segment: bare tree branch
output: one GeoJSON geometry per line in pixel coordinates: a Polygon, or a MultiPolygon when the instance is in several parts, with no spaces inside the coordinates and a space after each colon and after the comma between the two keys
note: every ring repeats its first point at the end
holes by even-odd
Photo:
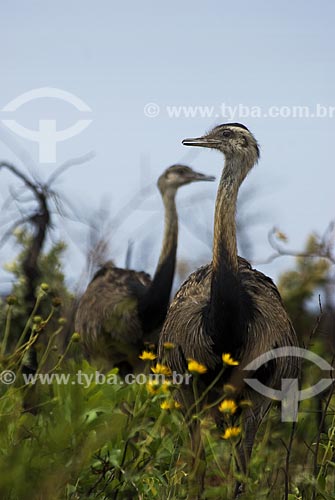
{"type": "Polygon", "coordinates": [[[255,265],[262,265],[270,263],[279,258],[284,256],[288,256],[308,258],[323,258],[328,260],[333,264],[335,264],[335,255],[333,255],[334,239],[334,222],[331,222],[320,240],[317,244],[317,248],[313,251],[308,252],[292,250],[284,248],[278,241],[285,239],[278,229],[275,227],[270,230],[268,234],[268,240],[271,246],[276,251],[265,259],[254,262],[255,265]]]}
{"type": "Polygon", "coordinates": [[[82,156],[68,160],[61,165],[56,169],[54,171],[49,177],[47,180],[46,184],[50,187],[64,172],[73,166],[80,165],[81,165],[89,161],[95,157],[96,155],[94,151],[91,151],[86,154],[82,156]]]}

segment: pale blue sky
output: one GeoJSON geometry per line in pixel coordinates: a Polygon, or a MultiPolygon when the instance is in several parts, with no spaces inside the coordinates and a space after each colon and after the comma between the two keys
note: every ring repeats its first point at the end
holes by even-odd
{"type": "MultiPolygon", "coordinates": [[[[218,107],[222,103],[231,106],[241,104],[260,107],[305,105],[314,110],[316,105],[335,106],[334,35],[335,4],[330,0],[319,3],[284,0],[278,3],[262,0],[233,2],[221,1],[118,2],[103,0],[97,2],[60,0],[56,2],[3,0],[1,6],[1,78],[0,109],[20,94],[39,87],[54,87],[74,93],[92,108],[92,124],[78,136],[57,146],[57,164],[94,150],[97,155],[94,159],[69,171],[58,186],[72,201],[79,213],[88,214],[99,206],[102,199],[109,199],[112,214],[144,183],[154,183],[163,169],[179,160],[188,161],[191,166],[219,177],[223,160],[218,153],[205,150],[194,154],[180,144],[183,138],[200,135],[213,125],[230,120],[218,118],[169,118],[164,107],[168,105],[205,105],[218,107]],[[159,104],[161,112],[157,118],[147,118],[142,110],[147,102],[159,104]]],[[[334,182],[333,151],[335,118],[237,118],[233,119],[247,125],[262,145],[262,159],[244,185],[257,188],[257,193],[250,203],[250,212],[258,214],[262,224],[251,227],[249,236],[255,245],[254,258],[259,261],[271,252],[266,240],[267,232],[275,224],[289,236],[290,247],[301,248],[307,234],[314,230],[322,231],[334,216],[334,182]]],[[[147,270],[152,272],[158,255],[162,227],[160,211],[152,223],[152,209],[162,210],[156,191],[145,206],[126,221],[110,251],[118,264],[123,264],[127,241],[133,235],[136,242],[153,234],[155,243],[147,270]]],[[[43,100],[25,105],[16,114],[17,121],[29,128],[36,128],[39,118],[55,118],[59,129],[68,127],[82,117],[69,105],[58,101],[43,100]]],[[[87,233],[85,227],[59,221],[61,237],[73,239],[66,260],[67,272],[73,284],[82,270],[84,260],[79,248],[85,249],[87,233]]],[[[47,178],[55,166],[38,163],[37,144],[14,136],[1,125],[0,158],[20,163],[8,146],[8,141],[29,153],[35,170],[41,178],[47,178]]],[[[179,197],[180,206],[192,195],[207,196],[206,201],[199,202],[211,227],[216,186],[200,185],[184,188],[179,197]]],[[[182,226],[179,253],[180,258],[209,259],[210,252],[182,226]]],[[[274,277],[292,262],[285,260],[259,268],[274,277]]],[[[8,174],[0,173],[0,203],[8,191],[8,184],[15,184],[8,174]]],[[[0,263],[9,259],[12,249],[0,250],[0,263]]],[[[192,210],[182,208],[182,217],[186,218],[192,210]]],[[[134,244],[134,264],[139,260],[134,244]]]]}

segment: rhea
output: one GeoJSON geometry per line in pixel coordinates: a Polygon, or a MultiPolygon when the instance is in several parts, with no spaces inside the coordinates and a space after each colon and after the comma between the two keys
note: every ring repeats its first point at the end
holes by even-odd
{"type": "Polygon", "coordinates": [[[163,323],[168,308],[175,270],[178,235],[178,218],[175,198],[177,191],[181,186],[200,181],[214,181],[214,177],[199,173],[184,165],[176,164],[165,170],[158,180],[158,187],[161,194],[165,210],[164,234],[161,251],[156,270],[152,280],[148,274],[127,269],[117,268],[109,261],[96,273],[79,303],[75,320],[75,328],[82,336],[85,349],[88,356],[99,368],[107,370],[117,366],[121,375],[132,371],[139,363],[138,357],[143,347],[145,342],[157,342],[159,330],[163,323]]]}
{"type": "MultiPolygon", "coordinates": [[[[177,293],[169,308],[159,341],[159,360],[178,373],[184,373],[187,369],[187,359],[193,359],[206,366],[209,371],[200,377],[200,390],[204,390],[215,380],[222,369],[222,353],[228,353],[239,361],[239,365],[224,371],[221,379],[203,400],[203,404],[214,402],[222,391],[223,384],[229,384],[234,387],[236,400],[249,399],[253,405],[242,413],[244,439],[239,446],[239,462],[245,472],[250,457],[256,432],[270,404],[270,400],[245,386],[243,368],[260,355],[274,348],[298,345],[297,337],[282,302],[279,292],[270,278],[252,268],[248,262],[237,255],[236,227],[235,215],[239,188],[249,172],[259,159],[259,147],[255,138],[245,126],[238,123],[228,123],[216,127],[203,137],[183,140],[184,145],[216,149],[225,155],[225,163],[216,197],[212,262],[200,268],[188,277],[177,293]],[[166,342],[174,343],[175,348],[171,350],[163,349],[166,342]]],[[[257,378],[270,387],[281,387],[281,378],[296,378],[299,370],[297,359],[290,357],[270,361],[256,372],[247,375],[257,378]]],[[[199,491],[203,487],[204,473],[204,456],[198,419],[193,419],[191,426],[192,447],[194,462],[193,477],[200,486],[199,491]]],[[[193,389],[185,384],[178,396],[187,408],[194,406],[193,389]]],[[[219,411],[213,413],[218,424],[222,424],[219,411]]]]}

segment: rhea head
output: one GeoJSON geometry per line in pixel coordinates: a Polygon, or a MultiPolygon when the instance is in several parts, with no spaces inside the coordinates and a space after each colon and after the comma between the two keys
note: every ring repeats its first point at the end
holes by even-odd
{"type": "Polygon", "coordinates": [[[227,160],[233,159],[233,158],[247,163],[251,167],[258,161],[260,154],[258,143],[252,133],[244,125],[237,123],[227,123],[215,127],[208,133],[201,137],[183,140],[181,144],[189,146],[200,146],[219,150],[224,154],[227,160]]]}
{"type": "Polygon", "coordinates": [[[176,192],[178,188],[184,185],[189,184],[193,182],[204,181],[214,181],[216,177],[203,174],[195,171],[191,168],[185,165],[177,164],[166,169],[163,173],[159,178],[157,184],[159,189],[162,194],[168,191],[172,192],[176,192]]]}

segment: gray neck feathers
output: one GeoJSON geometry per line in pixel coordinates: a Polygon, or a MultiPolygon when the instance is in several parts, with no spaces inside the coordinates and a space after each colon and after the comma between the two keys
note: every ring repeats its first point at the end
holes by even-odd
{"type": "Polygon", "coordinates": [[[159,269],[164,263],[168,257],[172,254],[176,252],[178,235],[178,219],[175,200],[176,190],[167,190],[162,197],[165,210],[164,219],[164,233],[160,256],[159,259],[156,272],[157,273],[159,269]]]}
{"type": "Polygon", "coordinates": [[[221,328],[223,323],[228,321],[233,317],[238,317],[240,308],[240,288],[236,233],[236,211],[238,191],[252,164],[245,156],[240,155],[226,158],[225,167],[222,174],[219,187],[216,201],[214,231],[213,256],[213,271],[211,289],[211,314],[216,326],[221,328]]]}

